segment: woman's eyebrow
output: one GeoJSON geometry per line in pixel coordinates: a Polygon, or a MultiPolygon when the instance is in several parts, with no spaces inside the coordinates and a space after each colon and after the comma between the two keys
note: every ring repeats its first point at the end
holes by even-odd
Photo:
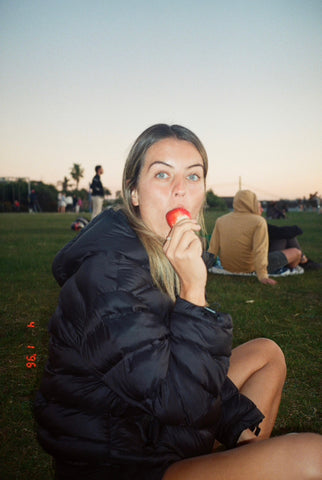
{"type": "Polygon", "coordinates": [[[201,167],[203,170],[204,166],[204,165],[200,163],[196,163],[196,164],[191,165],[186,168],[190,168],[188,169],[192,168],[201,167]]]}
{"type": "Polygon", "coordinates": [[[175,167],[165,162],[161,161],[155,161],[153,162],[149,165],[148,170],[155,165],[162,165],[172,168],[173,168],[175,167]]]}
{"type": "MultiPolygon", "coordinates": [[[[155,165],[163,165],[171,168],[175,168],[174,166],[166,162],[160,161],[155,161],[149,165],[148,170],[155,165]]],[[[204,168],[203,164],[199,163],[194,164],[190,165],[186,168],[189,169],[199,167],[204,168]]]]}

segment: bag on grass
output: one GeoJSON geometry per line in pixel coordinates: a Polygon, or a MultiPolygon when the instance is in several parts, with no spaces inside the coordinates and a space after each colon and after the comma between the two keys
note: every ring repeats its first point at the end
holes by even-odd
{"type": "Polygon", "coordinates": [[[71,225],[71,229],[77,231],[81,230],[82,229],[89,223],[87,219],[82,217],[78,217],[71,225]]]}

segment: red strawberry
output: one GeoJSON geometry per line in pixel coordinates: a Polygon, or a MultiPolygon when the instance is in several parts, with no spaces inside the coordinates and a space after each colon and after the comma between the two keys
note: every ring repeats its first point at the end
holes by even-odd
{"type": "Polygon", "coordinates": [[[168,223],[171,229],[178,221],[179,221],[185,218],[191,218],[191,215],[189,211],[185,209],[180,207],[181,208],[176,208],[170,211],[166,214],[166,218],[168,223]]]}

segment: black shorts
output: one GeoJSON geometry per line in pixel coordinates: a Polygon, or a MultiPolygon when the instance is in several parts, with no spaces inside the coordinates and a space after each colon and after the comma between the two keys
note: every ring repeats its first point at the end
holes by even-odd
{"type": "Polygon", "coordinates": [[[274,252],[269,252],[268,257],[268,272],[270,275],[289,264],[285,255],[282,251],[272,251],[274,252]]]}

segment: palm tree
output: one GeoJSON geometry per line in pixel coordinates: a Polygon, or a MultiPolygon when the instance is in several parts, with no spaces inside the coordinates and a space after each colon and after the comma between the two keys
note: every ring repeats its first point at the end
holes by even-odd
{"type": "Polygon", "coordinates": [[[70,173],[72,178],[75,180],[76,184],[76,189],[78,192],[78,187],[80,179],[83,178],[84,174],[84,169],[80,166],[82,165],[78,164],[74,163],[72,168],[71,169],[70,173]]]}
{"type": "Polygon", "coordinates": [[[66,193],[71,185],[68,177],[65,176],[63,180],[64,181],[58,181],[57,184],[59,186],[61,186],[61,191],[66,193]]]}

